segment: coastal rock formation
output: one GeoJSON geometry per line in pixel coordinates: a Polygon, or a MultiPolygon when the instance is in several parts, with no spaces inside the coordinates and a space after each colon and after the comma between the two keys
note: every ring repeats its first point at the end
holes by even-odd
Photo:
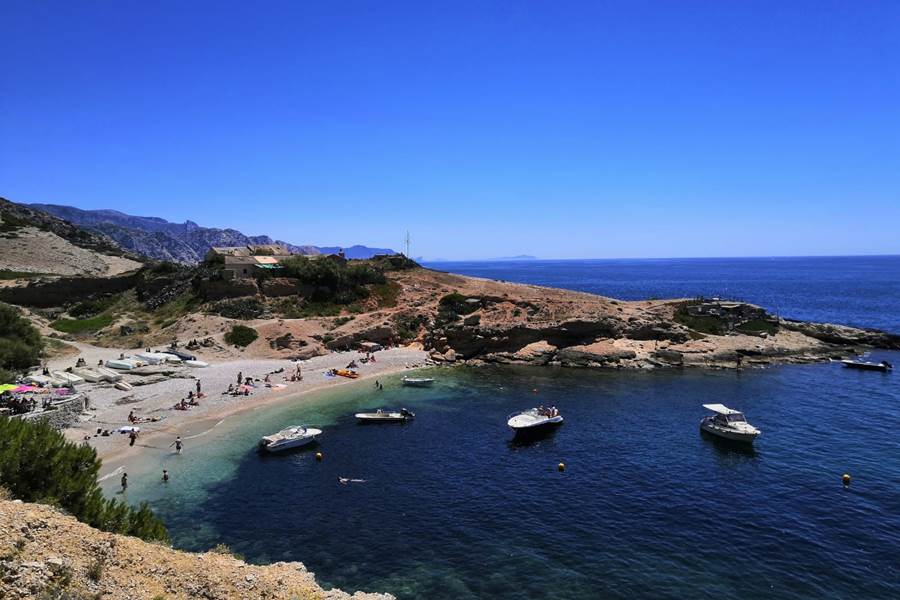
{"type": "Polygon", "coordinates": [[[14,600],[40,598],[101,598],[115,600],[149,599],[153,598],[226,600],[237,599],[252,599],[389,600],[392,595],[357,592],[352,596],[339,590],[325,590],[316,584],[314,577],[302,564],[281,562],[265,566],[250,565],[226,553],[212,552],[196,554],[179,551],[157,544],[148,543],[136,538],[98,531],[47,506],[0,499],[0,598],[14,600]]]}

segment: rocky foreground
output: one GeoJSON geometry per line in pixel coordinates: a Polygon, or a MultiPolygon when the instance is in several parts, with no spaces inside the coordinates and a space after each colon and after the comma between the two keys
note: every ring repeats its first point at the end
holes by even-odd
{"type": "Polygon", "coordinates": [[[351,596],[339,590],[323,590],[301,563],[277,563],[265,566],[253,566],[225,553],[211,552],[196,554],[178,551],[130,537],[98,531],[47,506],[0,500],[0,599],[64,598],[74,600],[101,598],[114,600],[203,598],[208,599],[354,599],[389,600],[391,595],[358,592],[351,596]]]}

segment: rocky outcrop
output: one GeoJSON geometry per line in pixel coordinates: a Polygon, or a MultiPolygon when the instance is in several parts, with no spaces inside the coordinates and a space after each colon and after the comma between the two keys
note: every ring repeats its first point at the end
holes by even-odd
{"type": "Polygon", "coordinates": [[[802,333],[807,336],[832,344],[843,346],[868,346],[889,349],[900,349],[900,336],[872,329],[863,329],[834,324],[812,323],[789,320],[781,320],[780,324],[785,328],[802,333]]]}
{"type": "Polygon", "coordinates": [[[389,600],[394,596],[359,592],[350,595],[338,590],[323,590],[302,564],[281,562],[264,566],[251,565],[226,553],[212,552],[196,554],[178,551],[161,545],[148,543],[132,537],[100,532],[47,506],[0,499],[0,598],[15,600],[42,598],[102,598],[110,600],[126,600],[158,598],[219,600],[268,598],[274,600],[304,599],[329,600],[389,600]]]}
{"type": "Polygon", "coordinates": [[[577,366],[581,367],[596,366],[610,366],[627,359],[634,359],[637,355],[634,350],[617,346],[614,340],[602,340],[591,344],[574,346],[561,349],[556,355],[556,359],[562,366],[577,366]]]}

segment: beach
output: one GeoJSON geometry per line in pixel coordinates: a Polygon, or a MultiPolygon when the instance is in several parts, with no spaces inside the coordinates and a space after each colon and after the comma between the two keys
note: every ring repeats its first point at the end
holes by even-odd
{"type": "MultiPolygon", "coordinates": [[[[171,452],[169,445],[179,435],[187,441],[202,436],[224,419],[242,413],[281,403],[296,402],[311,392],[367,381],[428,365],[427,356],[421,349],[400,347],[374,352],[375,362],[361,363],[364,353],[354,351],[336,352],[302,361],[250,358],[215,362],[209,357],[209,367],[195,368],[174,365],[143,367],[143,376],[122,372],[130,383],[148,382],[127,391],[120,390],[107,383],[79,385],[77,389],[89,396],[90,406],[79,423],[65,430],[67,439],[92,445],[103,462],[101,478],[136,460],[145,461],[149,453],[171,452]],[[224,393],[230,384],[236,384],[238,373],[254,380],[250,395],[232,395],[224,393]],[[204,395],[197,406],[190,406],[188,410],[175,410],[173,406],[195,389],[199,380],[204,395]],[[121,427],[131,426],[128,417],[132,411],[139,421],[133,425],[141,429],[134,445],[130,447],[128,435],[116,432],[121,427]],[[352,360],[357,362],[359,379],[325,375],[329,370],[345,368],[352,360]],[[303,377],[301,381],[289,381],[299,365],[303,377]],[[111,431],[108,436],[98,434],[98,429],[111,431]]],[[[54,370],[71,367],[80,356],[90,366],[134,351],[98,347],[80,343],[75,345],[79,353],[48,361],[49,369],[54,370]]],[[[208,360],[200,350],[198,359],[208,360]]]]}

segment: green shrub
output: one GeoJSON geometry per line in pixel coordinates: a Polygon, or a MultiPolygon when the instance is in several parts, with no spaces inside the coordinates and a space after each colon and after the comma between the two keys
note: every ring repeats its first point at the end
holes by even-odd
{"type": "Polygon", "coordinates": [[[245,347],[249,345],[258,338],[258,333],[255,329],[241,325],[234,325],[230,331],[225,334],[224,338],[227,343],[241,347],[245,347]]]}
{"type": "Polygon", "coordinates": [[[9,305],[0,303],[0,367],[1,383],[12,381],[11,373],[25,370],[39,363],[43,345],[43,340],[40,334],[30,323],[26,318],[22,317],[17,309],[9,305]]]}
{"type": "Polygon", "coordinates": [[[778,324],[774,322],[761,319],[752,319],[742,323],[735,328],[738,332],[749,334],[756,334],[765,333],[772,335],[778,332],[779,328],[778,324]]]}
{"type": "Polygon", "coordinates": [[[443,313],[447,316],[453,315],[454,316],[466,315],[472,313],[481,308],[481,302],[466,302],[470,299],[460,294],[454,292],[443,297],[438,304],[438,311],[443,313]]]}
{"type": "Polygon", "coordinates": [[[265,306],[258,298],[249,297],[230,300],[224,300],[217,303],[213,306],[213,311],[223,317],[235,319],[249,320],[258,318],[264,314],[265,310],[265,306]]]}
{"type": "Polygon", "coordinates": [[[103,299],[86,300],[72,306],[67,311],[70,316],[76,319],[82,319],[97,315],[110,308],[115,301],[115,297],[101,298],[103,299]]]}
{"type": "Polygon", "coordinates": [[[60,507],[81,521],[101,530],[135,536],[145,540],[169,541],[164,525],[144,503],[135,509],[122,502],[104,498],[97,482],[97,477],[101,464],[93,448],[67,441],[61,433],[53,429],[44,421],[29,421],[0,417],[0,484],[11,492],[13,496],[26,502],[38,502],[60,507]]]}
{"type": "Polygon", "coordinates": [[[304,286],[312,290],[310,300],[317,302],[331,302],[341,304],[349,304],[359,299],[367,297],[369,293],[365,286],[386,283],[383,271],[370,264],[360,261],[346,261],[327,258],[310,258],[303,256],[295,256],[280,262],[285,276],[295,278],[304,286]]]}
{"type": "Polygon", "coordinates": [[[84,319],[67,319],[69,318],[60,319],[51,323],[51,327],[62,332],[72,334],[77,334],[98,331],[110,325],[114,320],[112,315],[105,313],[93,317],[84,319]]]}

